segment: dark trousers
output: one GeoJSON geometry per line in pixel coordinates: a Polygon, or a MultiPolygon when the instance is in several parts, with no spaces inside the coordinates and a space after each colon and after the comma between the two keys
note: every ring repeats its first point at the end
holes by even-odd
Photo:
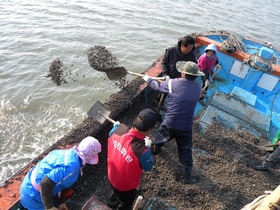
{"type": "Polygon", "coordinates": [[[266,157],[266,161],[276,163],[280,163],[280,146],[278,146],[273,152],[266,157]]]}
{"type": "MultiPolygon", "coordinates": [[[[210,73],[206,73],[204,77],[202,77],[202,83],[203,81],[202,88],[204,88],[205,86],[206,81],[208,78],[208,81],[210,77],[210,73]]],[[[208,88],[208,87],[206,87],[205,90],[206,92],[208,88]]]]}
{"type": "Polygon", "coordinates": [[[119,200],[119,204],[117,208],[117,210],[131,210],[135,199],[136,199],[136,189],[131,190],[127,191],[120,191],[116,189],[112,186],[113,192],[111,199],[117,198],[119,200]]]}
{"type": "MultiPolygon", "coordinates": [[[[209,81],[210,76],[211,77],[210,73],[205,73],[205,76],[201,77],[202,79],[202,89],[205,87],[205,91],[209,90],[208,89],[208,85],[206,88],[205,86],[206,82],[207,78],[209,81]]],[[[205,98],[202,96],[199,98],[203,100],[205,98]]]]}
{"type": "Polygon", "coordinates": [[[166,142],[174,138],[177,144],[178,154],[180,163],[187,167],[189,166],[193,166],[192,149],[192,130],[185,131],[167,128],[164,124],[161,124],[159,130],[158,134],[154,142],[157,147],[161,147],[165,144],[163,143],[166,142]]]}

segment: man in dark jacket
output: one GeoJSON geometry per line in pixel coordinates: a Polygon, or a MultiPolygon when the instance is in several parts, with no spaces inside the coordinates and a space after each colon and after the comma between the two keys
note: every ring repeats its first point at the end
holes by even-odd
{"type": "Polygon", "coordinates": [[[173,47],[166,49],[162,62],[163,74],[168,76],[171,78],[179,78],[181,77],[181,73],[176,69],[176,63],[179,61],[191,61],[195,63],[197,63],[196,57],[195,56],[193,52],[195,49],[195,39],[190,36],[184,36],[178,40],[178,44],[173,47]]]}
{"type": "Polygon", "coordinates": [[[161,83],[150,78],[146,74],[143,78],[148,84],[152,88],[168,95],[168,102],[166,114],[164,120],[159,128],[158,134],[155,139],[153,147],[151,148],[154,154],[158,154],[160,151],[164,143],[174,138],[177,144],[179,159],[180,163],[185,166],[185,177],[184,182],[188,184],[196,182],[198,180],[191,178],[191,173],[193,164],[192,153],[192,130],[194,111],[201,92],[201,86],[194,80],[199,76],[204,76],[203,72],[199,71],[196,63],[192,62],[179,61],[176,65],[179,72],[181,72],[181,78],[170,79],[161,83]]]}
{"type": "Polygon", "coordinates": [[[138,115],[133,122],[133,126],[130,130],[125,124],[115,124],[109,135],[111,135],[108,140],[108,179],[113,189],[113,193],[111,199],[111,203],[115,197],[119,203],[117,210],[131,210],[134,201],[136,197],[136,189],[139,185],[142,172],[151,170],[154,164],[149,147],[145,138],[146,136],[156,124],[157,120],[157,114],[153,111],[149,109],[143,109],[138,115]]]}

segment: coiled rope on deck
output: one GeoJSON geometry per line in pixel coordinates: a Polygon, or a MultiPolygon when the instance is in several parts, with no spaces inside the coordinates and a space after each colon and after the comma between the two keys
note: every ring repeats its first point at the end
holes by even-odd
{"type": "MultiPolygon", "coordinates": [[[[222,31],[215,31],[218,32],[220,36],[220,40],[222,41],[220,49],[225,52],[228,53],[234,53],[237,51],[244,52],[242,53],[250,54],[247,50],[252,48],[247,48],[245,44],[243,42],[244,37],[239,35],[234,34],[226,31],[220,30],[222,31]]],[[[256,72],[257,71],[263,71],[269,73],[270,73],[274,70],[272,66],[272,64],[277,65],[275,66],[280,66],[280,58],[278,57],[274,54],[271,59],[266,59],[258,55],[258,52],[254,53],[256,54],[252,54],[241,63],[243,64],[247,64],[254,68],[256,72]]],[[[196,32],[191,34],[194,38],[198,36],[204,36],[203,33],[198,33],[196,32]]],[[[273,49],[273,48],[272,44],[268,43],[264,43],[264,46],[273,49]]],[[[259,51],[259,50],[257,46],[255,46],[254,50],[259,51]]]]}
{"type": "Polygon", "coordinates": [[[233,53],[237,50],[242,51],[240,52],[248,53],[248,51],[244,43],[242,42],[243,38],[244,37],[240,36],[224,31],[221,31],[220,36],[220,40],[221,38],[222,44],[221,49],[229,53],[233,53]],[[224,34],[225,35],[227,36],[227,39],[223,39],[224,34]]]}
{"type": "Polygon", "coordinates": [[[258,55],[258,53],[255,53],[251,55],[250,54],[249,58],[244,60],[243,63],[247,63],[246,62],[257,71],[262,71],[270,73],[273,71],[272,64],[272,62],[274,58],[274,56],[270,59],[266,59],[258,55]]]}

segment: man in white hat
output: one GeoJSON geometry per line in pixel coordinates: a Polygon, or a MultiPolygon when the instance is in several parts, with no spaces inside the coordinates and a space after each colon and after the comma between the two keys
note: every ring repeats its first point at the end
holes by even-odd
{"type": "Polygon", "coordinates": [[[98,163],[98,155],[101,151],[101,145],[98,140],[93,137],[89,136],[81,141],[79,145],[67,150],[53,150],[35,166],[28,172],[24,179],[20,189],[20,202],[27,210],[59,210],[57,209],[69,210],[63,199],[63,196],[59,196],[62,190],[70,187],[77,181],[81,171],[81,169],[86,163],[94,165],[98,163]],[[59,206],[56,207],[54,200],[58,197],[57,201],[59,206]]]}
{"type": "Polygon", "coordinates": [[[197,64],[193,62],[178,61],[176,64],[177,70],[181,73],[181,77],[167,80],[161,83],[150,78],[146,75],[142,78],[147,82],[150,87],[163,93],[168,93],[168,102],[166,114],[164,120],[159,128],[158,134],[154,140],[154,144],[151,149],[155,155],[159,153],[164,143],[174,138],[177,144],[180,163],[185,166],[185,174],[184,183],[190,184],[195,182],[198,180],[191,178],[191,173],[193,164],[192,153],[192,130],[194,111],[201,92],[201,85],[194,80],[198,77],[204,76],[204,73],[198,70],[197,64]]]}

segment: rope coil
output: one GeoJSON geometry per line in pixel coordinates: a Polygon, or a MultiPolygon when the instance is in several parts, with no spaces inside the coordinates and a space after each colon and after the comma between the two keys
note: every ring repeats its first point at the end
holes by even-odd
{"type": "MultiPolygon", "coordinates": [[[[245,44],[243,43],[244,37],[225,31],[221,30],[223,31],[218,31],[220,36],[221,44],[220,50],[225,52],[228,53],[234,53],[238,51],[248,54],[252,54],[246,59],[244,59],[243,64],[247,64],[254,68],[257,71],[263,71],[269,73],[270,73],[274,70],[272,66],[272,64],[277,65],[275,66],[280,66],[280,57],[276,56],[280,54],[274,54],[271,59],[266,59],[258,55],[257,53],[253,54],[249,53],[248,49],[249,50],[259,51],[257,45],[253,48],[247,48],[245,44]]],[[[200,36],[204,36],[203,33],[198,33],[196,32],[191,34],[194,38],[200,36]]],[[[271,49],[274,49],[271,43],[270,43],[265,42],[264,46],[271,49]]]]}
{"type": "Polygon", "coordinates": [[[223,41],[222,43],[222,47],[221,45],[220,49],[228,53],[235,53],[236,49],[236,48],[232,42],[228,41],[223,41]]]}
{"type": "Polygon", "coordinates": [[[246,59],[246,60],[250,66],[254,68],[257,71],[262,71],[270,73],[273,71],[272,64],[272,62],[273,58],[269,59],[266,59],[260,56],[256,53],[252,55],[248,58],[250,59],[246,59]]]}

